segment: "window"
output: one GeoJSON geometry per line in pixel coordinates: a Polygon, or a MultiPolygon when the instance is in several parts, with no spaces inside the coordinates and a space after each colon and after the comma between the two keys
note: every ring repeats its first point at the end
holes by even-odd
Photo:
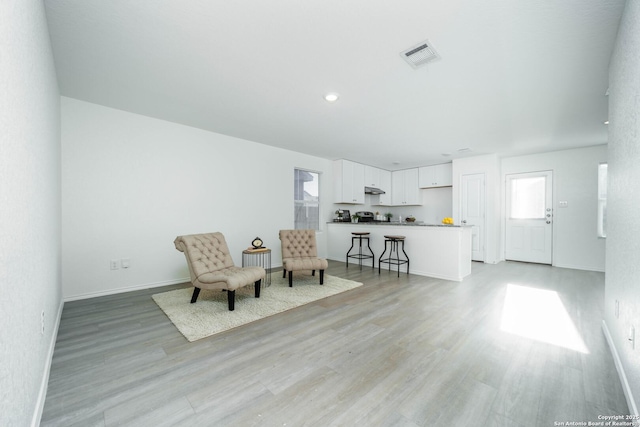
{"type": "Polygon", "coordinates": [[[510,219],[545,219],[545,213],[546,183],[546,177],[529,177],[525,178],[514,178],[511,182],[511,196],[510,219]]]}
{"type": "Polygon", "coordinates": [[[319,173],[300,169],[295,169],[294,174],[294,229],[310,229],[319,230],[320,209],[319,208],[319,173]]]}
{"type": "Polygon", "coordinates": [[[608,167],[607,163],[601,163],[598,168],[598,202],[597,225],[597,237],[606,238],[606,213],[607,191],[607,181],[608,167]]]}

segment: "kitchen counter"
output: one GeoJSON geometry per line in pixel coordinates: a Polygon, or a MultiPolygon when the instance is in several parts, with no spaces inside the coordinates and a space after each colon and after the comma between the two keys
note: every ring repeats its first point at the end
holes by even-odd
{"type": "MultiPolygon", "coordinates": [[[[378,261],[384,249],[384,235],[400,234],[406,236],[405,243],[405,250],[410,259],[410,274],[414,274],[456,281],[460,281],[471,273],[471,227],[439,224],[425,224],[389,222],[350,223],[342,222],[328,222],[327,226],[328,234],[328,255],[330,259],[345,262],[346,254],[351,245],[351,232],[370,232],[370,245],[375,255],[375,265],[377,269],[378,261]]],[[[371,260],[363,260],[363,265],[371,266],[371,260]]],[[[385,264],[384,268],[389,269],[385,264]]]]}
{"type": "Polygon", "coordinates": [[[426,224],[420,221],[412,222],[401,222],[403,223],[395,222],[379,222],[360,222],[356,223],[350,222],[327,222],[327,224],[357,225],[371,225],[376,226],[380,225],[393,226],[412,226],[435,227],[469,227],[467,226],[456,225],[446,224],[426,224]]]}

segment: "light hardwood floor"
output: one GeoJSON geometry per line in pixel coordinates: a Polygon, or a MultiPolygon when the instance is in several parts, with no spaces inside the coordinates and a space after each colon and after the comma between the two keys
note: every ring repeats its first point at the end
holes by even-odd
{"type": "MultiPolygon", "coordinates": [[[[459,283],[418,276],[376,271],[331,261],[327,274],[364,282],[365,286],[189,344],[152,300],[151,295],[180,285],[65,303],[54,355],[42,422],[43,426],[255,426],[553,426],[555,421],[598,421],[598,415],[627,414],[628,410],[612,358],[601,329],[603,313],[604,274],[505,261],[494,266],[474,262],[472,275],[459,283]],[[587,348],[587,354],[501,331],[501,323],[508,284],[555,291],[587,348]]],[[[552,306],[536,311],[545,318],[551,315],[552,306]]]]}

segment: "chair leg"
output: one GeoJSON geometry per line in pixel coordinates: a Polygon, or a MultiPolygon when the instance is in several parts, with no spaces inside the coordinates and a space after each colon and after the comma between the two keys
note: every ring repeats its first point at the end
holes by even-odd
{"type": "Polygon", "coordinates": [[[312,270],[312,276],[315,276],[315,271],[317,270],[312,270]]]}
{"type": "Polygon", "coordinates": [[[288,277],[289,287],[292,287],[292,271],[289,271],[288,277]]]}
{"type": "Polygon", "coordinates": [[[324,277],[324,270],[319,270],[320,272],[320,285],[323,285],[324,277]]]}
{"type": "Polygon", "coordinates": [[[261,279],[257,281],[256,281],[254,285],[255,289],[255,298],[259,298],[260,297],[261,279]]]}
{"type": "Polygon", "coordinates": [[[228,292],[228,303],[229,311],[234,311],[235,295],[235,290],[231,291],[230,289],[228,292]]]}
{"type": "Polygon", "coordinates": [[[283,278],[286,278],[287,271],[284,269],[283,270],[283,278]]]}
{"type": "Polygon", "coordinates": [[[191,302],[192,304],[196,302],[197,299],[200,292],[200,288],[194,287],[194,291],[192,295],[191,302]]]}

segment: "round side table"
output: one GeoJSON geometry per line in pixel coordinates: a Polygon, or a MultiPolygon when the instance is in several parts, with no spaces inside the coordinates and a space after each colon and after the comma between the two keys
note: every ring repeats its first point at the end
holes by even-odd
{"type": "Polygon", "coordinates": [[[253,266],[259,266],[264,268],[266,272],[265,278],[262,282],[262,288],[267,287],[271,285],[271,250],[267,249],[255,250],[247,249],[242,252],[242,267],[253,266]]]}

